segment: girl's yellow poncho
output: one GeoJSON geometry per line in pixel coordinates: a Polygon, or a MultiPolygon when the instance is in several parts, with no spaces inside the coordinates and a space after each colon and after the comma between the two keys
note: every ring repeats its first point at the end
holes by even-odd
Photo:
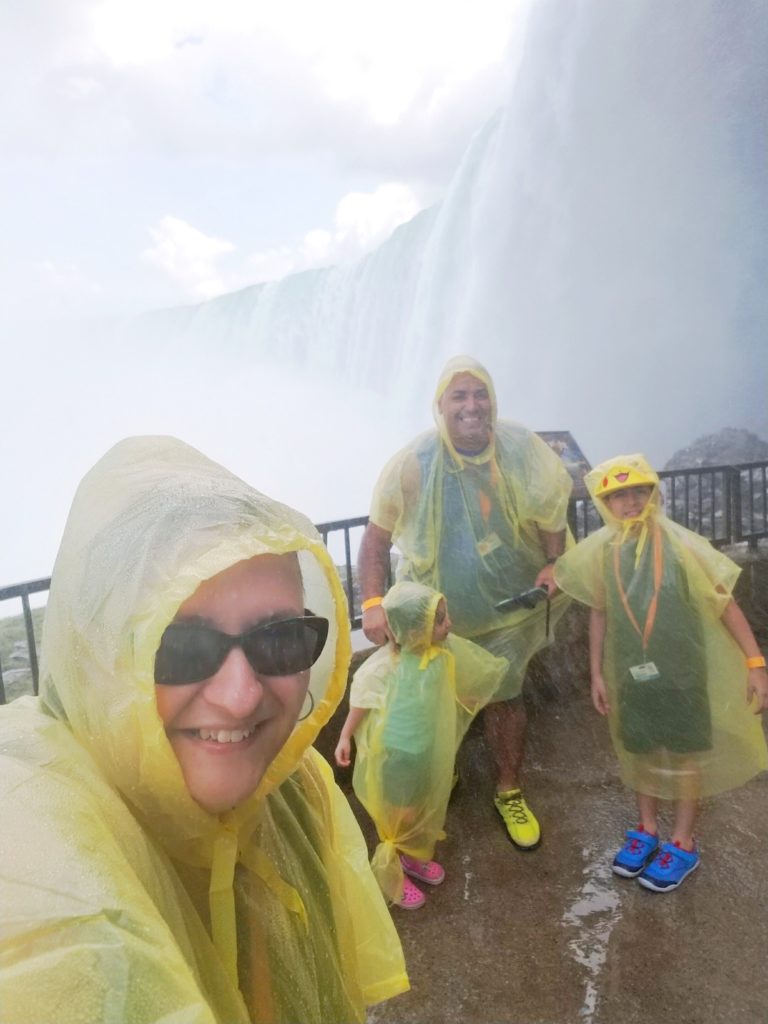
{"type": "Polygon", "coordinates": [[[706,796],[738,786],[768,766],[761,720],[746,703],[747,670],[742,652],[720,619],[730,597],[740,568],[701,537],[669,520],[664,514],[656,475],[641,454],[607,460],[588,474],[585,482],[606,525],[565,554],[555,565],[556,584],[579,601],[605,612],[603,675],[608,692],[610,729],[624,782],[638,792],[666,799],[706,796]],[[615,518],[606,502],[594,494],[610,488],[615,475],[628,481],[645,478],[656,484],[640,517],[628,521],[615,518]]]}
{"type": "Polygon", "coordinates": [[[384,894],[392,901],[399,901],[403,891],[403,874],[398,851],[424,861],[432,858],[436,841],[445,837],[443,830],[456,753],[470,722],[492,696],[508,668],[507,659],[495,657],[464,638],[450,637],[436,646],[431,641],[435,611],[442,595],[415,582],[400,582],[390,589],[383,603],[391,629],[401,650],[387,646],[376,651],[356,672],[351,687],[350,706],[370,709],[355,733],[357,750],[353,780],[354,791],[373,819],[380,839],[371,864],[384,894]]]}
{"type": "MultiPolygon", "coordinates": [[[[533,654],[546,645],[545,606],[502,613],[494,605],[534,586],[535,579],[546,562],[539,531],[556,533],[565,529],[572,482],[560,459],[542,439],[516,422],[497,422],[496,399],[491,379],[484,367],[470,356],[457,356],[448,362],[440,378],[432,406],[438,429],[423,433],[390,460],[376,484],[370,512],[371,521],[389,533],[404,557],[398,569],[398,578],[418,581],[445,594],[456,634],[484,643],[493,634],[490,650],[509,659],[511,668],[498,693],[497,699],[519,697],[527,664],[533,654]],[[438,402],[453,378],[466,371],[486,385],[490,397],[492,427],[489,446],[477,455],[459,454],[452,443],[438,402]]],[[[561,594],[552,604],[551,620],[553,627],[568,603],[561,594]]]]}
{"type": "Polygon", "coordinates": [[[2,821],[0,966],[2,1019],[9,1024],[99,1024],[281,1022],[293,1024],[340,1024],[365,1019],[364,1007],[408,988],[399,941],[368,865],[362,836],[324,761],[310,746],[344,693],[350,648],[344,596],[320,536],[304,517],[260,494],[188,446],[169,438],[134,438],[120,443],[85,477],[75,498],[55,567],[45,621],[41,698],[24,698],[0,711],[0,817],[2,821]],[[328,644],[309,681],[315,709],[298,724],[251,798],[222,817],[207,813],[191,799],[155,706],[153,663],[161,636],[177,609],[202,581],[255,554],[298,552],[308,608],[331,620],[328,644]]]}

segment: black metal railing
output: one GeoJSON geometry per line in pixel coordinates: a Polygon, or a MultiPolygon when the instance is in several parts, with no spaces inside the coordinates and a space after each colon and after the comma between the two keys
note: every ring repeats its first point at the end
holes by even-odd
{"type": "MultiPolygon", "coordinates": [[[[666,514],[675,521],[707,538],[717,547],[746,542],[753,550],[759,540],[768,537],[768,461],[741,464],[660,471],[666,514]]],[[[569,521],[574,535],[580,540],[601,526],[602,522],[589,498],[581,497],[572,500],[569,512],[569,521]]]]}
{"type": "MultiPolygon", "coordinates": [[[[352,551],[353,547],[351,537],[353,531],[358,532],[360,539],[369,519],[366,515],[346,520],[339,520],[316,524],[317,529],[339,568],[347,599],[348,615],[353,629],[360,625],[359,601],[352,551]],[[339,561],[338,541],[341,541],[344,559],[339,561]]],[[[359,545],[359,540],[355,552],[359,545]]]]}
{"type": "MultiPolygon", "coordinates": [[[[21,599],[27,646],[28,662],[33,684],[33,693],[38,693],[39,670],[38,666],[37,649],[31,605],[29,599],[31,594],[48,591],[51,581],[49,577],[14,585],[0,588],[0,601],[11,599],[21,599]]],[[[2,668],[0,664],[0,703],[6,703],[5,689],[2,673],[2,668]]]]}
{"type": "MultiPolygon", "coordinates": [[[[706,537],[717,547],[745,542],[754,550],[759,540],[768,537],[768,460],[728,466],[704,467],[664,471],[660,473],[667,514],[682,525],[706,537]]],[[[360,602],[355,569],[358,546],[369,517],[360,516],[317,524],[317,528],[339,569],[347,600],[347,611],[353,629],[361,626],[360,602]]],[[[33,693],[37,693],[39,677],[37,650],[30,595],[47,591],[50,585],[50,577],[0,588],[0,602],[12,599],[21,600],[28,655],[28,670],[31,676],[33,693]]],[[[588,498],[578,497],[570,501],[569,522],[576,538],[581,539],[603,525],[599,515],[588,498]]],[[[0,704],[6,700],[2,669],[0,663],[0,704]]]]}

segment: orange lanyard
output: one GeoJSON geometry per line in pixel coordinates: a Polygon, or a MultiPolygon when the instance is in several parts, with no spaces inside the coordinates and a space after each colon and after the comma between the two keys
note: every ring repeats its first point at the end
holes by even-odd
{"type": "Polygon", "coordinates": [[[622,583],[620,571],[620,545],[614,546],[614,570],[618,592],[628,618],[642,640],[644,652],[646,648],[654,627],[663,572],[663,558],[659,527],[654,524],[653,531],[653,566],[654,592],[646,616],[645,626],[642,631],[630,606],[622,583]]]}
{"type": "Polygon", "coordinates": [[[481,515],[487,529],[489,525],[492,505],[491,493],[496,493],[498,483],[499,473],[495,458],[490,459],[489,476],[490,493],[484,489],[482,479],[478,479],[478,498],[481,515]]]}

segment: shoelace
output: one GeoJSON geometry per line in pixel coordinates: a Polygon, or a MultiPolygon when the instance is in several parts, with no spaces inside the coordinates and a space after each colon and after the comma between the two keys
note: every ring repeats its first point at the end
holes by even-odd
{"type": "MultiPolygon", "coordinates": [[[[670,869],[675,858],[675,850],[670,851],[666,851],[658,857],[658,864],[661,869],[670,869]]],[[[673,845],[678,850],[682,852],[682,848],[679,842],[675,841],[673,845]]],[[[693,848],[695,851],[695,846],[693,848]]]]}
{"type": "Polygon", "coordinates": [[[658,866],[662,869],[668,869],[670,868],[673,857],[671,853],[667,851],[662,854],[658,859],[658,866]]]}
{"type": "Polygon", "coordinates": [[[526,811],[522,806],[523,799],[521,795],[506,797],[503,802],[509,809],[512,817],[516,824],[525,825],[528,821],[528,816],[526,811]]]}

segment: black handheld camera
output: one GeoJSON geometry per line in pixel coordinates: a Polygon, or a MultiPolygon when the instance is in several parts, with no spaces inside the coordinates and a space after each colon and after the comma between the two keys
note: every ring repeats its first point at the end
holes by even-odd
{"type": "Polygon", "coordinates": [[[532,609],[541,601],[549,598],[549,593],[547,587],[534,587],[509,598],[507,598],[495,604],[495,609],[500,612],[508,612],[520,609],[532,609]]]}

